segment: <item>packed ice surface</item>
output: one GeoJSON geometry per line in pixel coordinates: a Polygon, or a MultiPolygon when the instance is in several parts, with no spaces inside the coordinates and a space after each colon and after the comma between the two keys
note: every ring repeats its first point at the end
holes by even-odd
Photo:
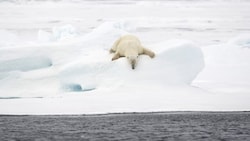
{"type": "Polygon", "coordinates": [[[249,110],[250,86],[250,44],[249,21],[250,3],[246,1],[222,1],[218,0],[206,1],[190,1],[186,0],[170,1],[123,1],[118,2],[110,1],[67,1],[10,1],[0,2],[0,17],[6,18],[0,24],[0,114],[90,114],[122,112],[142,112],[191,110],[208,111],[218,111],[249,110]],[[156,53],[156,57],[152,59],[144,55],[140,56],[136,69],[132,70],[126,58],[121,58],[115,61],[111,61],[112,55],[108,51],[116,39],[125,34],[134,34],[141,39],[142,44],[156,53]]]}

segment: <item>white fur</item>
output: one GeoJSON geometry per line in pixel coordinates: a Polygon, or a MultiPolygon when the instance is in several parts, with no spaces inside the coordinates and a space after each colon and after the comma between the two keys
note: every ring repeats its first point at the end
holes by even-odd
{"type": "Polygon", "coordinates": [[[132,35],[126,35],[121,37],[115,42],[110,51],[111,53],[114,52],[115,54],[112,60],[115,60],[121,57],[127,57],[127,58],[129,62],[132,66],[132,69],[134,69],[136,65],[138,60],[138,56],[142,54],[144,54],[148,55],[152,58],[154,57],[154,53],[151,51],[143,47],[140,42],[138,38],[132,35]]]}

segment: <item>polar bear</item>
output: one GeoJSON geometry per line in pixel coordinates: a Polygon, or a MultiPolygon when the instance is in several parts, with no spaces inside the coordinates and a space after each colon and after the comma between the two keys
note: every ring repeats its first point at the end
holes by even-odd
{"type": "Polygon", "coordinates": [[[138,56],[144,54],[150,56],[152,59],[155,55],[155,53],[148,49],[144,48],[141,44],[139,40],[136,36],[130,35],[125,35],[116,40],[115,42],[110,50],[110,53],[115,53],[112,59],[112,61],[120,58],[121,57],[126,57],[131,65],[133,70],[135,67],[137,63],[138,56]]]}

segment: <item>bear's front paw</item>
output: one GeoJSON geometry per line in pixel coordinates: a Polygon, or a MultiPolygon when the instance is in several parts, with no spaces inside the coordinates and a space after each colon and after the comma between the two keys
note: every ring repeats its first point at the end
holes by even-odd
{"type": "Polygon", "coordinates": [[[109,53],[114,53],[115,52],[112,48],[111,50],[110,48],[109,53]]]}
{"type": "Polygon", "coordinates": [[[119,59],[114,57],[111,59],[113,61],[117,59],[119,59]]]}
{"type": "Polygon", "coordinates": [[[155,54],[153,53],[149,56],[152,58],[156,57],[155,56],[155,54]]]}

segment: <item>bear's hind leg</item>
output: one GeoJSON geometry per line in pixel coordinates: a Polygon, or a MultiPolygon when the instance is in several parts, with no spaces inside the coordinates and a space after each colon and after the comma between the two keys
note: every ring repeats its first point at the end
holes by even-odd
{"type": "Polygon", "coordinates": [[[118,40],[116,40],[112,46],[111,50],[110,48],[110,53],[112,53],[116,52],[117,48],[118,45],[121,39],[120,37],[118,40]]]}

